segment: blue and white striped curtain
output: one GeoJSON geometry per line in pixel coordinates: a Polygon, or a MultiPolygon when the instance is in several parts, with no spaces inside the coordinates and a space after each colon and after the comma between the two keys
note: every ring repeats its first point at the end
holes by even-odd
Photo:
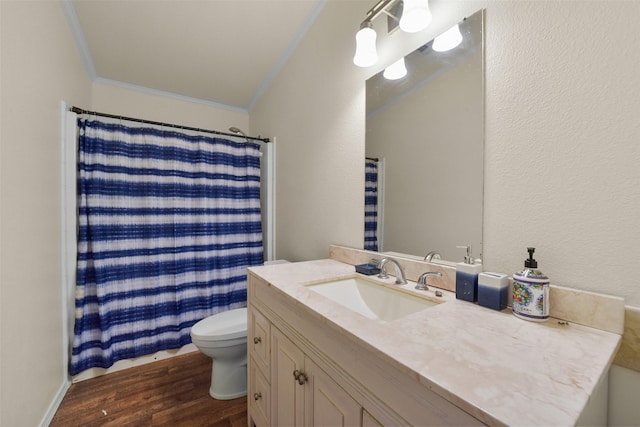
{"type": "Polygon", "coordinates": [[[190,327],[203,318],[221,311],[246,306],[246,270],[248,266],[261,265],[263,260],[260,202],[260,153],[257,144],[245,142],[239,143],[208,136],[187,134],[166,128],[133,127],[97,120],[94,116],[79,118],[79,219],[75,333],[71,364],[71,375],[93,367],[108,368],[113,362],[190,344],[190,327]]]}
{"type": "Polygon", "coordinates": [[[377,234],[378,224],[378,162],[367,159],[365,165],[365,235],[364,250],[379,251],[377,234]]]}

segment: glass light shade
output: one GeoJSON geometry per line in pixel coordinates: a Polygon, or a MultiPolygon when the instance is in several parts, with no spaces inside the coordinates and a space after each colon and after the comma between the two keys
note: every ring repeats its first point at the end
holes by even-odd
{"type": "Polygon", "coordinates": [[[432,49],[438,52],[442,52],[450,50],[454,48],[460,44],[462,40],[462,36],[460,32],[459,25],[457,24],[448,30],[435,38],[432,45],[432,49]]]}
{"type": "Polygon", "coordinates": [[[402,30],[406,32],[412,33],[420,31],[427,27],[431,21],[432,16],[428,6],[428,0],[404,0],[402,15],[399,22],[399,25],[402,30]]]}
{"type": "Polygon", "coordinates": [[[356,66],[363,67],[368,67],[375,64],[378,59],[376,48],[376,43],[377,33],[370,27],[364,27],[359,30],[356,35],[356,52],[353,61],[356,66]]]}
{"type": "Polygon", "coordinates": [[[389,66],[384,70],[383,75],[386,79],[391,80],[396,80],[406,76],[407,72],[404,57],[400,58],[400,59],[389,66]]]}

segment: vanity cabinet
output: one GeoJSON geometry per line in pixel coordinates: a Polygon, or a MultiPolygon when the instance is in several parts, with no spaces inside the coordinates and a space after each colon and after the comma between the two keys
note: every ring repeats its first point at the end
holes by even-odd
{"type": "Polygon", "coordinates": [[[250,305],[248,312],[248,323],[249,359],[248,363],[249,379],[249,390],[248,394],[250,419],[257,426],[356,426],[360,425],[373,426],[382,426],[369,414],[324,371],[296,345],[266,319],[255,306],[250,305]]]}
{"type": "Polygon", "coordinates": [[[249,424],[257,426],[365,426],[370,427],[388,425],[482,425],[479,421],[416,381],[414,373],[392,367],[366,343],[359,342],[346,331],[337,329],[330,321],[291,298],[251,271],[248,279],[248,368],[249,374],[248,397],[249,424]]]}
{"type": "MultiPolygon", "coordinates": [[[[248,347],[249,351],[248,366],[248,403],[250,423],[258,427],[269,426],[361,426],[373,427],[382,425],[351,396],[328,374],[322,369],[297,345],[281,331],[261,312],[260,303],[254,303],[251,297],[248,312],[248,347]]],[[[269,286],[254,277],[250,282],[250,295],[255,293],[255,286],[269,286]]],[[[267,309],[262,305],[262,311],[267,309]]]]}

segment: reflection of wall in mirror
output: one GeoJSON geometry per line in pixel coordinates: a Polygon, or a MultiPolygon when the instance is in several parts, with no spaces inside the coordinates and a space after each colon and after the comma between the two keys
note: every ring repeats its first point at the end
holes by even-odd
{"type": "Polygon", "coordinates": [[[470,244],[474,247],[474,256],[480,256],[482,235],[483,163],[483,112],[482,55],[479,49],[474,55],[405,96],[402,101],[388,106],[367,118],[366,156],[385,158],[386,163],[383,250],[419,255],[435,250],[448,260],[461,260],[464,254],[455,246],[470,244]]]}

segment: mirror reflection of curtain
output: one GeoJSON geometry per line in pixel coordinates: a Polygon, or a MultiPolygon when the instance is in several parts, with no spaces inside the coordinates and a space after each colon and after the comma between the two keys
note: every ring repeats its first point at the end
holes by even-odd
{"type": "Polygon", "coordinates": [[[378,225],[378,160],[366,159],[365,168],[365,227],[364,250],[378,251],[378,239],[377,235],[378,225]]]}

